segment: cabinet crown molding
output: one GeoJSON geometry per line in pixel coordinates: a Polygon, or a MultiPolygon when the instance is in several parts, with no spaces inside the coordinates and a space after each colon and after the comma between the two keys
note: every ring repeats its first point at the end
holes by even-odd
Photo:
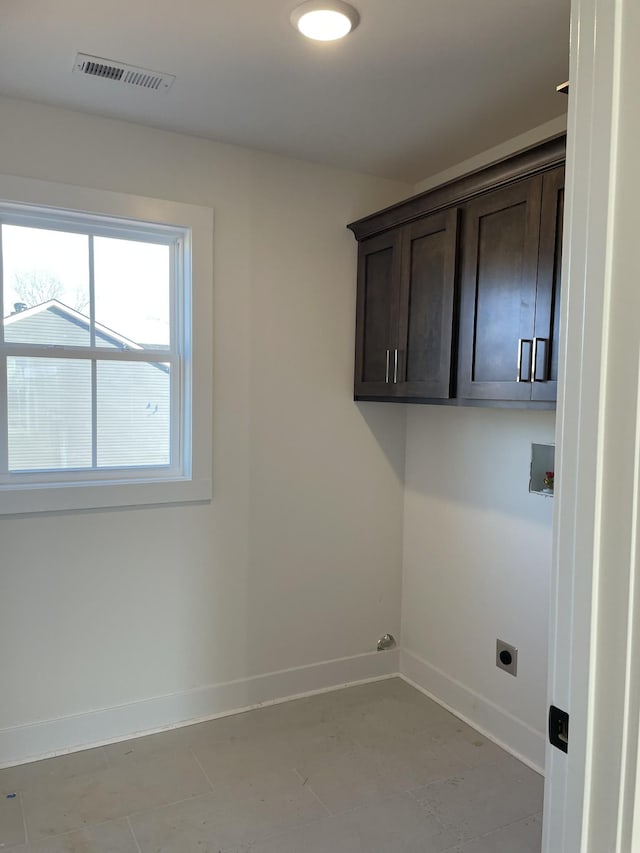
{"type": "Polygon", "coordinates": [[[400,225],[406,224],[442,209],[463,203],[483,193],[507,186],[514,182],[563,164],[566,156],[566,133],[507,158],[409,198],[368,216],[354,221],[347,226],[360,241],[400,225]]]}

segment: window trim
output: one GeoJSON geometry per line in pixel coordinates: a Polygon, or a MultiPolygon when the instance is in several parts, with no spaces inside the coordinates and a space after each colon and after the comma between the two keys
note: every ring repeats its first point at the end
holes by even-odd
{"type": "MultiPolygon", "coordinates": [[[[178,242],[171,263],[182,265],[184,294],[180,299],[176,287],[172,288],[172,346],[175,325],[184,329],[180,355],[183,366],[183,375],[177,389],[179,409],[172,403],[172,427],[185,428],[176,438],[181,451],[180,465],[84,470],[60,481],[70,471],[10,473],[0,485],[0,515],[204,501],[211,499],[212,339],[213,213],[211,208],[163,200],[4,175],[0,175],[0,202],[12,224],[36,225],[86,233],[95,224],[102,235],[135,239],[136,232],[148,242],[167,243],[160,235],[156,240],[144,229],[150,225],[178,242]]],[[[142,357],[133,350],[116,360],[152,360],[172,362],[177,351],[145,350],[142,357]]],[[[36,345],[12,343],[4,345],[4,356],[14,351],[33,356],[36,345]]],[[[66,347],[50,357],[72,357],[79,352],[88,357],[95,347],[66,347]]],[[[0,372],[0,399],[6,399],[6,371],[0,372]]],[[[0,421],[0,427],[6,442],[7,418],[5,410],[0,421]]],[[[110,358],[108,348],[100,349],[99,358],[110,358]]]]}

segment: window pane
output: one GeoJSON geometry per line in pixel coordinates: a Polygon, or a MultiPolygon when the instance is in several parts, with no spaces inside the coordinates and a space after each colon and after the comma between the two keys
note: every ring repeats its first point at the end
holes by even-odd
{"type": "Polygon", "coordinates": [[[21,226],[2,225],[3,288],[5,339],[11,342],[86,346],[90,343],[89,320],[89,267],[88,236],[21,226]]]}
{"type": "Polygon", "coordinates": [[[91,453],[91,363],[85,360],[9,357],[7,361],[8,395],[8,431],[9,471],[90,467],[92,462],[91,453]]]}
{"type": "Polygon", "coordinates": [[[147,466],[168,465],[170,461],[170,374],[168,365],[137,362],[104,362],[97,363],[97,462],[99,467],[116,466],[147,466]]]}
{"type": "Polygon", "coordinates": [[[94,237],[94,264],[96,319],[96,346],[121,347],[129,342],[145,347],[168,348],[170,341],[170,251],[168,246],[135,241],[101,237],[94,237]]]}

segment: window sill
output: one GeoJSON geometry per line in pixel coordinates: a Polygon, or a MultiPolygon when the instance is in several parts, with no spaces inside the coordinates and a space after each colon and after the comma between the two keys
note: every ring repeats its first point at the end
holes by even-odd
{"type": "Polygon", "coordinates": [[[157,482],[121,481],[84,484],[41,486],[13,486],[8,489],[0,489],[0,516],[113,508],[119,508],[204,501],[210,501],[212,496],[211,479],[193,480],[177,479],[172,481],[157,482]]]}

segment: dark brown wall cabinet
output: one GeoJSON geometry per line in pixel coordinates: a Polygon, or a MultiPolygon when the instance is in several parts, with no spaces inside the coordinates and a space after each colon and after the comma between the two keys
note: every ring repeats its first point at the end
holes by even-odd
{"type": "Polygon", "coordinates": [[[357,397],[389,399],[411,397],[449,399],[451,387],[453,319],[458,219],[456,210],[449,210],[361,242],[359,249],[355,393],[357,397]]]}
{"type": "Polygon", "coordinates": [[[458,357],[458,397],[471,399],[553,401],[556,397],[557,360],[557,309],[559,301],[559,267],[561,251],[561,192],[563,171],[561,167],[476,199],[467,205],[465,211],[465,233],[461,274],[460,342],[458,357]]]}
{"type": "Polygon", "coordinates": [[[359,240],[355,377],[355,398],[483,405],[522,405],[548,409],[556,399],[564,167],[564,137],[349,225],[359,240]]]}

